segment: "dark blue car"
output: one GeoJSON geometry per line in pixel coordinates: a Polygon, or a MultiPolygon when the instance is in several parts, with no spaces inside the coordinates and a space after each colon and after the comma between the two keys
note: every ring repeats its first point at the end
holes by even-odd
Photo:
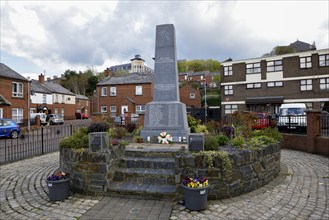
{"type": "Polygon", "coordinates": [[[0,118],[0,137],[10,137],[14,139],[17,138],[20,133],[20,127],[16,122],[11,119],[0,118]]]}

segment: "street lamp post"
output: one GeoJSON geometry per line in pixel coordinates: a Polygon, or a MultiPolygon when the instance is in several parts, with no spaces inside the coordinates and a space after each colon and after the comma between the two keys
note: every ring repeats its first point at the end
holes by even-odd
{"type": "Polygon", "coordinates": [[[26,78],[28,79],[28,132],[30,132],[30,103],[31,99],[30,101],[31,97],[31,84],[30,86],[31,81],[30,77],[26,78]]]}
{"type": "Polygon", "coordinates": [[[204,79],[204,83],[205,93],[205,103],[204,104],[205,110],[204,114],[205,112],[205,124],[206,126],[207,116],[207,105],[206,92],[207,84],[206,83],[206,79],[204,79]]]}

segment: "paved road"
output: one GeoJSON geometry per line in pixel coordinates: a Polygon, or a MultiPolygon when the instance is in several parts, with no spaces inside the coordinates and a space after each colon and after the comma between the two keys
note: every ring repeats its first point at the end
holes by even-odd
{"type": "Polygon", "coordinates": [[[329,219],[329,158],[301,152],[286,150],[282,150],[282,171],[279,177],[269,184],[259,189],[247,194],[229,199],[214,201],[209,201],[207,209],[201,212],[189,211],[182,204],[165,201],[126,199],[75,194],[62,202],[51,202],[48,198],[48,190],[45,181],[46,177],[59,167],[58,153],[53,153],[13,163],[0,166],[0,219],[167,219],[176,220],[187,219],[191,220],[198,219],[329,219]]]}

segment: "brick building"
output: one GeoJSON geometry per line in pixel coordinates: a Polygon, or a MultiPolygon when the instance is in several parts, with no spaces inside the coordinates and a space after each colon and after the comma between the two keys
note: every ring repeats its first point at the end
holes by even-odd
{"type": "Polygon", "coordinates": [[[329,49],[315,50],[311,50],[281,55],[276,55],[236,61],[229,60],[222,63],[221,89],[222,103],[222,115],[232,113],[237,110],[257,111],[266,112],[273,114],[277,114],[279,108],[282,103],[305,103],[309,109],[322,110],[324,106],[329,105],[329,49]]]}
{"type": "Polygon", "coordinates": [[[111,117],[115,117],[120,115],[125,112],[134,113],[141,115],[145,114],[145,105],[153,100],[153,74],[149,72],[143,73],[136,72],[128,75],[114,77],[112,76],[107,76],[97,84],[96,93],[97,99],[93,102],[97,104],[93,108],[94,112],[109,113],[111,117]]]}
{"type": "Polygon", "coordinates": [[[27,124],[28,116],[28,98],[29,96],[28,91],[29,83],[27,79],[21,75],[4,64],[0,62],[0,118],[10,118],[20,124],[27,124]]]}

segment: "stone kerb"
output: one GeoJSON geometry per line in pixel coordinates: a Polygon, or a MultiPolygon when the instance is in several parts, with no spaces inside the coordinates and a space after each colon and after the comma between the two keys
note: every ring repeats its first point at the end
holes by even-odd
{"type": "MultiPolygon", "coordinates": [[[[220,161],[215,159],[213,162],[213,167],[209,169],[207,157],[202,158],[195,156],[191,153],[179,155],[176,158],[176,175],[178,180],[181,177],[189,176],[193,177],[196,176],[208,178],[211,185],[212,186],[207,197],[210,199],[222,199],[237,196],[254,190],[270,182],[277,177],[280,171],[280,143],[268,146],[259,151],[255,151],[241,150],[229,155],[232,165],[232,171],[229,175],[224,175],[220,166],[220,161]]],[[[182,190],[179,190],[178,194],[182,194],[182,190]]]]}

